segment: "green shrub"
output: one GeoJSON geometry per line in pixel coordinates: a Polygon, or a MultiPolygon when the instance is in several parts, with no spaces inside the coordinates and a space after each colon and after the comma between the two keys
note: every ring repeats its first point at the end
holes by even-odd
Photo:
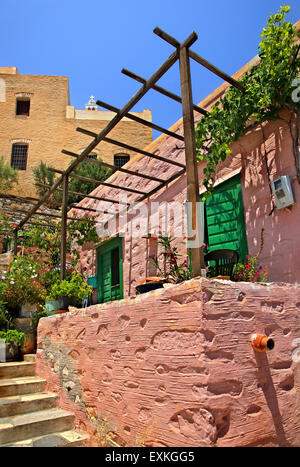
{"type": "Polygon", "coordinates": [[[57,299],[61,297],[73,297],[79,299],[83,299],[91,295],[92,291],[92,287],[87,284],[82,275],[77,272],[73,272],[69,280],[65,279],[66,280],[58,280],[52,287],[50,293],[47,298],[50,299],[57,299]]]}
{"type": "Polygon", "coordinates": [[[5,342],[10,343],[16,346],[21,347],[23,344],[25,340],[25,335],[23,332],[19,332],[15,330],[8,330],[5,332],[6,331],[1,331],[0,334],[0,339],[4,340],[5,342]]]}

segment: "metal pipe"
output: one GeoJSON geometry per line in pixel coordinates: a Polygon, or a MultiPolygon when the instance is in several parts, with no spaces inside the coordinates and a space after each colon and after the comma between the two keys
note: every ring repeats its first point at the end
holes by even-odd
{"type": "Polygon", "coordinates": [[[254,350],[259,352],[263,352],[268,350],[272,350],[274,348],[275,344],[274,340],[262,334],[253,334],[251,337],[251,342],[254,350]]]}

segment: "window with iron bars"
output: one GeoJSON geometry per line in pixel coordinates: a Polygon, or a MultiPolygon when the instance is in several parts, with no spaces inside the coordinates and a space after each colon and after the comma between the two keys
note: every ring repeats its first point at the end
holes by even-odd
{"type": "Polygon", "coordinates": [[[12,148],[11,159],[11,166],[15,169],[22,170],[26,170],[27,165],[28,145],[24,144],[13,144],[12,148]]]}
{"type": "Polygon", "coordinates": [[[114,165],[119,168],[126,164],[130,159],[130,156],[123,154],[119,155],[115,155],[114,158],[114,165]]]}
{"type": "Polygon", "coordinates": [[[16,115],[29,116],[30,110],[30,100],[28,99],[17,99],[16,104],[16,115]]]}

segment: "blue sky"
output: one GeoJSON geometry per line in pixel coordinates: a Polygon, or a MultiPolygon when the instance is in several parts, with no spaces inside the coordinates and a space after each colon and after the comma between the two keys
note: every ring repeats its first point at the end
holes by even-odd
{"type": "MultiPolygon", "coordinates": [[[[123,67],[147,78],[160,66],[173,51],[172,47],[152,32],[156,25],[182,42],[194,30],[198,35],[198,40],[191,49],[231,75],[256,55],[261,32],[270,14],[276,12],[281,5],[291,5],[291,10],[287,18],[294,23],[300,18],[300,1],[254,0],[247,2],[239,0],[184,0],[153,0],[149,1],[125,0],[104,1],[100,0],[10,0],[2,3],[0,17],[1,66],[16,66],[21,74],[62,75],[69,77],[71,105],[83,109],[91,94],[117,107],[123,107],[141,85],[120,73],[123,67]]],[[[181,117],[181,105],[151,90],[133,110],[139,111],[149,107],[153,113],[153,121],[167,128],[181,117]]],[[[194,100],[196,104],[219,85],[222,81],[193,61],[191,68],[194,100]]],[[[180,93],[178,65],[175,65],[158,84],[176,93],[180,93]]]]}

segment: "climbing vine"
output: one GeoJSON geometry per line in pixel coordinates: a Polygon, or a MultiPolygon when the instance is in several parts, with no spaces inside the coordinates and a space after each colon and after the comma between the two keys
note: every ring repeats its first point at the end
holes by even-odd
{"type": "Polygon", "coordinates": [[[291,113],[289,124],[293,145],[297,175],[300,184],[299,143],[300,99],[295,99],[295,81],[300,83],[299,76],[300,59],[299,54],[299,42],[300,34],[291,22],[286,22],[286,15],[290,10],[290,6],[283,6],[276,15],[271,15],[261,34],[262,41],[259,46],[259,52],[260,62],[251,68],[239,81],[244,87],[244,92],[232,86],[219,101],[213,105],[208,115],[199,120],[196,126],[196,132],[197,160],[206,162],[203,183],[207,190],[204,199],[210,195],[213,187],[217,165],[231,154],[230,146],[251,128],[265,121],[280,119],[279,112],[284,109],[289,109],[291,113]]]}

